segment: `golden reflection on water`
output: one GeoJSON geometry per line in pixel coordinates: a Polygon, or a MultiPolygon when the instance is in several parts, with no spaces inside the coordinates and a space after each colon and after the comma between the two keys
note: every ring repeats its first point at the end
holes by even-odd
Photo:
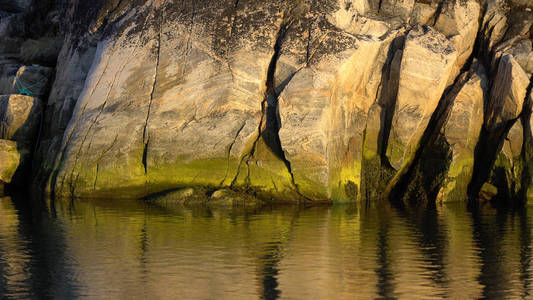
{"type": "Polygon", "coordinates": [[[173,299],[355,299],[394,298],[454,299],[477,298],[529,297],[531,290],[531,220],[527,212],[506,212],[487,209],[470,213],[461,205],[445,205],[437,209],[417,210],[400,210],[386,207],[363,209],[351,206],[315,207],[305,208],[289,206],[254,208],[213,208],[201,206],[187,208],[177,205],[159,205],[130,200],[58,202],[52,207],[38,208],[28,205],[26,199],[0,198],[0,295],[15,298],[30,296],[41,298],[122,298],[127,299],[150,298],[173,299]]]}

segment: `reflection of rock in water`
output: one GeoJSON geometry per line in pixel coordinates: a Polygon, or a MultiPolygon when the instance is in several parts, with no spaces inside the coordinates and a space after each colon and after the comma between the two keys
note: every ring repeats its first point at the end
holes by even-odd
{"type": "Polygon", "coordinates": [[[54,217],[21,201],[9,201],[0,204],[0,230],[0,293],[33,293],[36,298],[58,297],[71,298],[81,295],[91,298],[138,298],[229,299],[271,299],[422,298],[526,298],[530,296],[531,282],[531,220],[526,213],[481,209],[468,215],[464,205],[447,205],[420,209],[391,207],[389,203],[357,209],[350,206],[317,207],[269,206],[239,209],[233,207],[201,205],[197,206],[163,205],[155,203],[99,200],[58,205],[54,217]],[[21,279],[26,286],[16,285],[10,271],[14,252],[24,254],[16,263],[20,270],[28,270],[21,279]]]}
{"type": "Polygon", "coordinates": [[[428,207],[423,209],[413,210],[408,209],[399,213],[403,217],[412,225],[413,236],[417,237],[417,245],[425,257],[426,264],[425,268],[431,274],[431,280],[438,286],[446,288],[448,279],[444,268],[445,262],[445,257],[448,249],[447,248],[446,240],[447,240],[445,223],[440,222],[438,214],[435,207],[428,207]]]}
{"type": "Polygon", "coordinates": [[[525,298],[531,295],[530,289],[532,280],[531,276],[531,259],[532,261],[531,248],[532,244],[531,241],[531,237],[532,227],[531,220],[528,216],[527,211],[521,211],[518,213],[520,222],[519,233],[520,257],[520,280],[522,283],[522,292],[520,296],[523,298],[525,298]]]}
{"type": "Polygon", "coordinates": [[[390,247],[388,243],[388,231],[390,225],[386,221],[379,225],[378,234],[378,240],[376,248],[378,260],[377,261],[379,267],[375,269],[378,276],[378,281],[377,285],[379,296],[385,298],[389,298],[393,297],[394,293],[394,287],[392,269],[391,271],[390,264],[389,249],[390,247]]]}
{"type": "Polygon", "coordinates": [[[278,265],[282,258],[282,245],[279,243],[273,243],[267,246],[264,250],[266,254],[260,258],[260,262],[263,264],[260,271],[263,278],[262,281],[262,299],[271,300],[278,299],[282,292],[278,288],[279,284],[277,278],[279,272],[278,265]]]}
{"type": "Polygon", "coordinates": [[[17,298],[24,295],[40,299],[57,298],[69,299],[77,297],[77,284],[67,252],[67,247],[61,222],[50,218],[47,212],[35,205],[31,205],[28,198],[22,195],[16,195],[13,199],[7,198],[1,199],[2,209],[16,218],[16,230],[12,235],[7,237],[9,244],[3,246],[1,242],[6,237],[0,236],[0,256],[0,271],[1,276],[0,281],[0,294],[13,295],[17,298]],[[15,274],[7,272],[6,265],[2,265],[1,261],[14,261],[15,265],[8,266],[11,272],[15,270],[15,274]],[[17,283],[11,282],[13,280],[17,283]]]}
{"type": "Polygon", "coordinates": [[[262,255],[258,261],[258,273],[257,275],[261,282],[261,292],[260,290],[261,299],[270,300],[280,299],[281,293],[279,286],[279,282],[278,278],[279,272],[279,263],[283,260],[284,256],[285,247],[288,247],[290,242],[291,236],[299,217],[299,212],[296,207],[291,214],[290,221],[287,225],[287,228],[284,228],[285,232],[279,234],[278,239],[270,242],[267,242],[263,249],[259,250],[259,254],[262,255]]]}
{"type": "Polygon", "coordinates": [[[479,283],[483,285],[483,298],[498,299],[509,297],[509,295],[524,297],[530,295],[531,269],[531,222],[526,212],[480,209],[471,211],[473,223],[473,228],[476,245],[479,249],[479,257],[481,264],[481,272],[478,278],[479,283]]]}

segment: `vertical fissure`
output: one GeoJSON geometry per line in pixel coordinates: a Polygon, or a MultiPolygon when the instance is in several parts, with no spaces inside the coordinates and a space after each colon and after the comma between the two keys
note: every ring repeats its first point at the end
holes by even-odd
{"type": "Polygon", "coordinates": [[[280,86],[279,90],[276,89],[275,76],[278,61],[280,56],[283,43],[287,32],[292,25],[292,21],[291,21],[281,26],[274,48],[274,54],[269,65],[268,69],[266,85],[266,97],[263,103],[266,104],[266,123],[264,129],[260,134],[266,144],[272,151],[285,165],[290,175],[292,184],[297,191],[297,187],[294,178],[290,161],[286,157],[284,150],[282,148],[281,141],[279,135],[279,131],[281,127],[281,121],[278,104],[279,96],[288,83],[292,78],[296,72],[288,77],[280,86]]]}
{"type": "Polygon", "coordinates": [[[227,178],[229,173],[230,167],[231,152],[233,147],[236,142],[237,139],[241,132],[244,128],[246,124],[246,120],[242,125],[237,131],[234,137],[232,142],[230,144],[227,151],[227,167],[226,172],[224,177],[220,183],[220,185],[223,185],[227,178]]]}
{"type": "Polygon", "coordinates": [[[522,160],[522,169],[520,188],[517,192],[519,198],[523,203],[527,203],[527,195],[529,187],[533,183],[533,179],[531,176],[533,173],[530,168],[533,164],[533,132],[532,134],[531,129],[533,102],[533,76],[532,74],[526,94],[526,99],[524,103],[524,107],[520,121],[523,129],[523,138],[522,147],[520,155],[520,159],[522,160]]]}
{"type": "Polygon", "coordinates": [[[442,182],[442,175],[448,170],[451,157],[448,143],[441,132],[449,117],[456,98],[459,93],[464,86],[471,78],[473,71],[463,71],[455,78],[454,82],[443,94],[421,138],[413,158],[394,178],[391,182],[385,194],[390,201],[401,206],[406,204],[417,205],[425,204],[430,205],[434,205],[438,190],[442,182]],[[431,165],[428,169],[427,161],[432,161],[431,165]]]}
{"type": "MultiPolygon", "coordinates": [[[[474,167],[472,180],[468,187],[468,199],[470,205],[474,205],[483,186],[486,183],[490,180],[491,173],[493,169],[504,142],[509,132],[516,122],[520,122],[528,112],[526,111],[530,102],[529,100],[529,96],[533,88],[533,78],[531,78],[527,88],[523,106],[520,115],[516,118],[508,121],[500,127],[491,129],[487,128],[487,118],[485,118],[478,144],[477,145],[475,150],[474,167]]],[[[499,190],[498,195],[501,200],[509,201],[513,199],[501,199],[501,196],[506,197],[505,193],[500,193],[499,190]]],[[[523,140],[523,147],[527,140],[523,140]]],[[[516,203],[507,203],[513,205],[516,203]]],[[[523,130],[526,131],[525,127],[523,130]]]]}
{"type": "Polygon", "coordinates": [[[294,21],[290,20],[282,24],[278,32],[274,46],[274,52],[268,66],[267,72],[265,97],[261,103],[261,117],[258,128],[258,134],[251,147],[251,150],[241,158],[236,175],[230,186],[234,186],[240,174],[240,170],[244,162],[247,166],[246,184],[250,183],[250,159],[254,156],[258,143],[262,140],[275,156],[283,162],[290,176],[294,191],[305,199],[308,199],[300,193],[296,184],[290,161],[286,158],[285,153],[282,147],[279,135],[279,131],[281,127],[281,121],[279,113],[278,102],[279,96],[295,74],[301,69],[294,72],[284,81],[277,87],[275,78],[278,60],[281,55],[283,43],[287,33],[294,21]]]}
{"type": "Polygon", "coordinates": [[[161,49],[161,36],[163,21],[163,11],[161,11],[161,15],[159,17],[157,39],[156,64],[155,63],[154,78],[150,94],[146,117],[145,122],[143,128],[143,147],[142,162],[144,169],[145,176],[148,172],[147,158],[150,139],[148,130],[148,126],[151,114],[152,106],[157,84],[160,61],[161,49]]]}

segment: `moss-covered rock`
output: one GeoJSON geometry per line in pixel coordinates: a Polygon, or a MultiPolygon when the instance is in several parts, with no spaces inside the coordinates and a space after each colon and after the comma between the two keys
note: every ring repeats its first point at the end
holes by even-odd
{"type": "Polygon", "coordinates": [[[20,163],[21,155],[18,150],[16,142],[0,139],[0,184],[10,183],[14,176],[20,163]]]}

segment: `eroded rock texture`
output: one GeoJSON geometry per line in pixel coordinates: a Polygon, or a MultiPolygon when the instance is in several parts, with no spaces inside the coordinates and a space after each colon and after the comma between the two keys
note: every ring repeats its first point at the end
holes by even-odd
{"type": "MultiPolygon", "coordinates": [[[[205,187],[209,190],[244,191],[269,199],[288,201],[375,201],[386,198],[402,205],[430,204],[439,201],[475,200],[485,182],[497,187],[497,198],[510,203],[523,202],[532,193],[533,161],[531,126],[533,55],[533,2],[512,0],[378,0],[293,0],[289,1],[225,0],[178,1],[170,0],[105,0],[93,1],[50,1],[43,19],[58,28],[44,39],[13,34],[18,16],[24,20],[36,6],[29,1],[10,1],[0,28],[13,47],[0,46],[0,71],[9,86],[29,61],[43,64],[58,60],[50,91],[45,83],[39,90],[46,94],[45,116],[35,158],[34,183],[57,196],[82,197],[138,197],[186,187],[205,187]],[[47,46],[44,52],[33,51],[36,41],[47,46]],[[54,60],[55,46],[62,45],[54,60]]],[[[32,33],[36,29],[25,24],[24,29],[32,33]]]]}

